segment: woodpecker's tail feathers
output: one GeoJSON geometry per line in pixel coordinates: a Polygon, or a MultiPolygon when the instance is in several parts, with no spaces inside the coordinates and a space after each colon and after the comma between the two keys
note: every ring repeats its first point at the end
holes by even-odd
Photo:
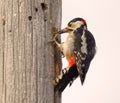
{"type": "Polygon", "coordinates": [[[77,77],[79,73],[78,72],[76,65],[75,65],[70,68],[66,68],[62,70],[60,74],[55,80],[55,85],[56,83],[55,87],[55,91],[58,90],[59,92],[63,92],[63,91],[70,82],[70,86],[71,85],[73,80],[77,77]]]}

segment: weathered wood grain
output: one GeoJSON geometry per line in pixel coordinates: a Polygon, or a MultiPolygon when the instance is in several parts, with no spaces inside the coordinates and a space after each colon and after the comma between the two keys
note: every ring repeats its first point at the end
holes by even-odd
{"type": "Polygon", "coordinates": [[[62,1],[60,0],[1,0],[0,3],[0,103],[60,103],[61,101],[60,94],[58,93],[54,93],[53,79],[54,79],[56,70],[53,68],[59,69],[61,66],[60,56],[58,51],[52,45],[48,44],[48,41],[52,39],[52,32],[53,28],[55,28],[60,29],[61,19],[61,9],[62,1]],[[45,4],[44,6],[45,8],[41,5],[41,3],[45,4]]]}

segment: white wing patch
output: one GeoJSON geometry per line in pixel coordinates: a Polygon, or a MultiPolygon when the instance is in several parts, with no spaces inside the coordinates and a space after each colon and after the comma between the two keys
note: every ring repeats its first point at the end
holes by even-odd
{"type": "Polygon", "coordinates": [[[81,60],[81,56],[80,52],[74,51],[74,52],[76,59],[77,68],[79,75],[81,72],[81,67],[82,61],[81,60]]]}
{"type": "Polygon", "coordinates": [[[82,44],[81,48],[81,52],[87,54],[87,46],[85,34],[85,31],[83,29],[83,35],[81,37],[82,42],[80,43],[82,44]]]}

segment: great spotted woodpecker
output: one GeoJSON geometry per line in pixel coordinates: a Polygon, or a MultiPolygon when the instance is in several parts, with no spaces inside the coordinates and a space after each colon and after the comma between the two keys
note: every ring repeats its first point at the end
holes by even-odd
{"type": "Polygon", "coordinates": [[[68,62],[68,67],[67,67],[61,71],[59,76],[55,78],[55,90],[59,90],[61,93],[70,82],[70,86],[72,84],[73,80],[80,76],[81,84],[83,84],[86,76],[86,74],[90,65],[90,63],[94,56],[96,52],[96,45],[95,40],[92,34],[88,31],[86,21],[82,18],[75,18],[68,23],[67,27],[59,31],[58,34],[67,33],[69,33],[67,38],[65,42],[61,43],[58,43],[54,37],[54,40],[55,42],[60,49],[63,54],[66,58],[68,62]]]}

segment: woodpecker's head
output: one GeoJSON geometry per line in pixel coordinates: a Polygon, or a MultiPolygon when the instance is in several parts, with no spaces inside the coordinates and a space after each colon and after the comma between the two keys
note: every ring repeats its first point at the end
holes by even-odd
{"type": "Polygon", "coordinates": [[[83,29],[87,29],[87,25],[85,20],[82,18],[76,18],[72,20],[68,23],[68,24],[66,28],[63,29],[58,32],[60,34],[68,32],[69,34],[69,32],[73,32],[78,28],[82,27],[83,29]]]}

